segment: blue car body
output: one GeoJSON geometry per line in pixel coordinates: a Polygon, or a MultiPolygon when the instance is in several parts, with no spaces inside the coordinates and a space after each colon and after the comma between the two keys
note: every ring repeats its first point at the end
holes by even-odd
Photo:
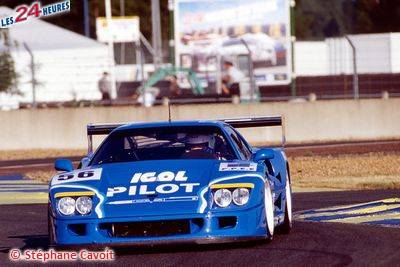
{"type": "MultiPolygon", "coordinates": [[[[65,171],[55,175],[50,183],[49,200],[49,234],[52,243],[58,245],[124,245],[178,243],[192,242],[196,243],[225,242],[259,239],[271,239],[274,231],[268,224],[268,211],[273,217],[273,227],[288,232],[291,227],[291,195],[288,164],[283,148],[253,148],[243,140],[253,155],[245,159],[233,144],[237,159],[231,160],[207,159],[152,160],[132,162],[108,163],[97,165],[86,164],[93,157],[92,153],[78,169],[71,170],[67,160],[56,162],[56,169],[65,171]],[[86,215],[75,214],[71,215],[64,215],[56,208],[61,197],[89,196],[93,202],[92,211],[86,215]],[[232,202],[228,207],[221,207],[215,204],[213,197],[216,189],[227,188],[231,190],[240,187],[248,188],[251,194],[246,205],[236,205],[232,202]]],[[[112,127],[104,126],[107,131],[101,133],[115,133],[128,130],[156,127],[199,127],[210,126],[219,128],[226,135],[228,142],[234,142],[227,131],[228,126],[239,135],[234,128],[235,124],[223,121],[187,121],[185,122],[138,123],[112,127]]]]}

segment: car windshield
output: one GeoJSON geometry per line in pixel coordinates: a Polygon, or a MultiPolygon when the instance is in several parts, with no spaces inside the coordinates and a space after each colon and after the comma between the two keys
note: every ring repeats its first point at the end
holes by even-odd
{"type": "Polygon", "coordinates": [[[219,127],[209,126],[181,127],[175,127],[169,126],[167,127],[158,127],[152,128],[132,129],[111,133],[99,148],[93,158],[90,165],[99,165],[108,163],[141,161],[150,160],[198,159],[211,159],[226,160],[237,159],[233,151],[225,136],[219,127]]]}

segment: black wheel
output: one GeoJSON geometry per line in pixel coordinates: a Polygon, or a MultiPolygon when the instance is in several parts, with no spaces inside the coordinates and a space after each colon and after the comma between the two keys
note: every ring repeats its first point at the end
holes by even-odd
{"type": "Polygon", "coordinates": [[[285,199],[286,197],[285,206],[285,215],[283,224],[279,225],[277,228],[278,233],[288,234],[291,230],[293,226],[292,211],[292,195],[291,186],[289,178],[289,171],[287,170],[286,180],[285,193],[285,199]]]}

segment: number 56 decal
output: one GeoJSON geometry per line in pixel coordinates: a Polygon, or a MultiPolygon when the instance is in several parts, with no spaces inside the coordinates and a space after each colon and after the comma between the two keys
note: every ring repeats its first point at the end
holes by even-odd
{"type": "Polygon", "coordinates": [[[59,174],[53,177],[52,181],[51,186],[59,184],[74,182],[86,181],[91,180],[100,180],[102,171],[102,169],[98,169],[82,170],[78,170],[71,172],[59,174]]]}

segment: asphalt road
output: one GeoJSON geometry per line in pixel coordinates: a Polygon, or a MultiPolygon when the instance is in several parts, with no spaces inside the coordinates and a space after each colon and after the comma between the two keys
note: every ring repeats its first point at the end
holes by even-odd
{"type": "MultiPolygon", "coordinates": [[[[203,265],[213,266],[219,264],[226,266],[259,266],[263,265],[284,266],[344,266],[348,265],[361,266],[397,266],[400,261],[400,229],[367,225],[331,223],[301,222],[296,222],[294,230],[288,235],[275,235],[274,240],[270,243],[259,242],[255,243],[227,245],[199,246],[140,248],[118,249],[115,263],[121,266],[150,266],[203,265]]],[[[8,258],[8,252],[10,248],[47,248],[48,244],[46,213],[46,205],[6,205],[0,206],[0,266],[12,265],[8,258]]],[[[354,191],[310,193],[298,193],[294,195],[295,211],[339,205],[372,201],[385,198],[398,197],[398,191],[391,190],[383,191],[354,191]]],[[[78,265],[83,263],[73,263],[78,265]]]]}

